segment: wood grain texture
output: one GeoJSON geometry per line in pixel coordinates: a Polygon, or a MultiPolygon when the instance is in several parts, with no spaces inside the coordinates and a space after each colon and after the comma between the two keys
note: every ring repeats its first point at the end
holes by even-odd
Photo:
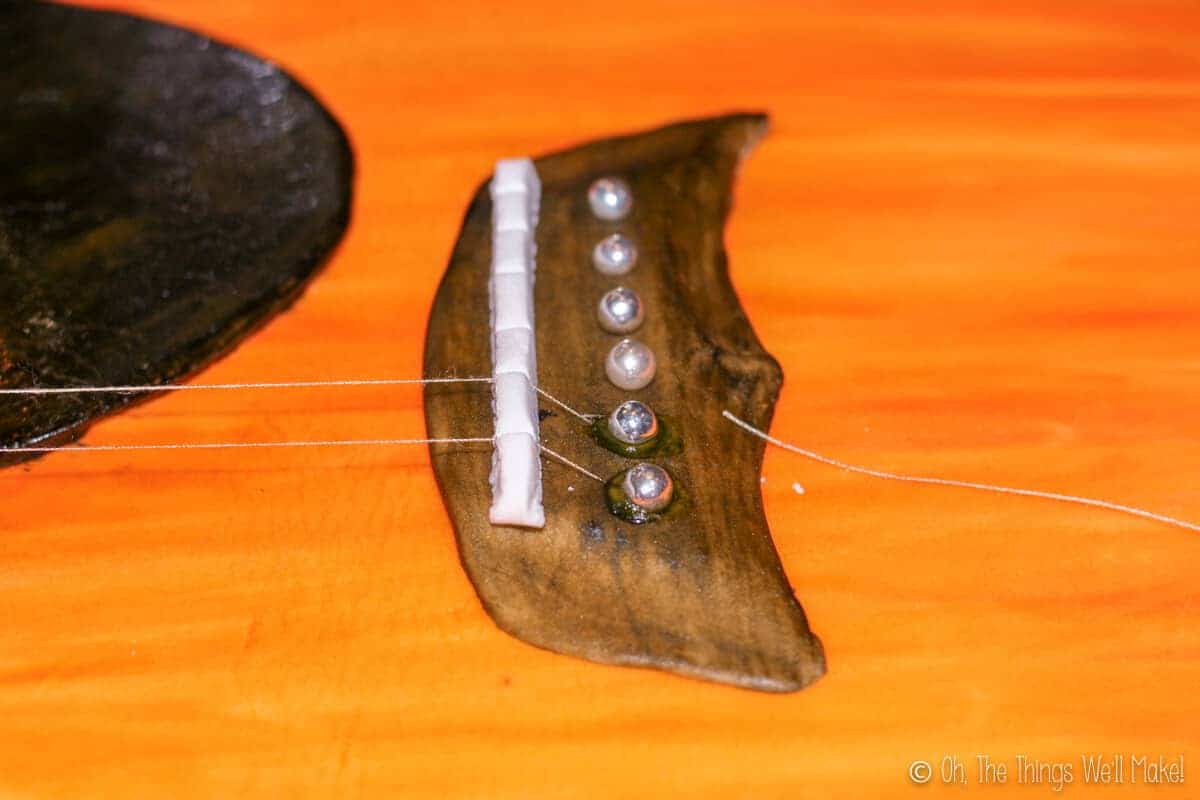
{"type": "MultiPolygon", "coordinates": [[[[531,644],[605,663],[652,667],[764,691],[797,691],[824,673],[824,657],[782,570],[762,511],[759,477],[765,443],[745,436],[720,415],[727,409],[767,426],[782,382],[780,367],[761,346],[730,285],[722,240],[735,170],[768,126],[762,114],[738,114],[676,124],[656,130],[598,141],[535,159],[541,186],[535,301],[539,384],[586,413],[603,414],[628,397],[639,398],[670,419],[682,451],[648,459],[672,472],[679,508],[641,527],[619,519],[607,509],[603,487],[555,461],[544,458],[543,485],[546,525],[537,531],[490,524],[492,449],[431,444],[433,467],[454,526],[463,563],[485,607],[500,627],[531,644]],[[618,282],[640,293],[648,316],[636,335],[655,351],[659,368],[650,386],[633,394],[614,387],[604,374],[604,354],[617,340],[596,323],[595,302],[618,281],[591,268],[595,242],[618,231],[638,243],[638,265],[618,282]],[[637,198],[628,219],[616,223],[597,220],[587,204],[588,186],[604,175],[621,175],[637,198]]],[[[487,318],[493,211],[486,180],[474,195],[430,315],[423,371],[430,377],[492,374],[491,335],[487,318]]],[[[467,425],[488,431],[492,416],[492,392],[487,385],[426,385],[425,412],[430,437],[453,438],[467,425]]],[[[556,452],[608,479],[637,462],[601,448],[580,420],[545,402],[540,439],[556,452]]]]}
{"type": "MultiPolygon", "coordinates": [[[[806,691],[782,698],[579,661],[532,648],[495,629],[463,573],[425,449],[382,451],[62,455],[0,474],[0,793],[14,798],[347,796],[875,798],[982,795],[983,789],[910,785],[908,762],[948,753],[1076,759],[1081,751],[1183,752],[1198,760],[1200,538],[1150,523],[1037,501],[872,482],[767,451],[763,502],[782,561],[835,668],[806,691]]],[[[206,380],[418,375],[429,305],[457,234],[466,197],[500,154],[549,152],[582,139],[740,107],[770,110],[774,129],[740,174],[726,240],[734,284],[758,335],[786,372],[772,432],[839,457],[877,467],[1101,496],[1196,520],[1200,446],[1200,275],[1194,199],[1200,191],[1200,67],[1195,46],[1200,11],[1193,2],[873,0],[683,4],[650,0],[572,6],[540,1],[442,3],[139,0],[124,7],[198,27],[278,60],[312,87],[345,124],[358,157],[356,214],[343,245],[301,302],[204,375],[206,380]]],[[[95,427],[90,442],[421,434],[419,390],[372,390],[169,396],[95,427]]],[[[1063,797],[1189,797],[1197,775],[1181,790],[1068,788],[1063,797]]],[[[1013,786],[990,794],[1050,797],[1045,786],[1013,786]]]]}

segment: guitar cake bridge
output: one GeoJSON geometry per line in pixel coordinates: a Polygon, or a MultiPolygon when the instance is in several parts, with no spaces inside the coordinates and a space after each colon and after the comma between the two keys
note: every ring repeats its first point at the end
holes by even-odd
{"type": "Polygon", "coordinates": [[[500,162],[496,178],[476,191],[431,311],[425,350],[425,377],[493,374],[494,399],[470,386],[430,383],[424,391],[429,437],[445,439],[468,427],[495,425],[494,455],[433,443],[432,461],[455,530],[464,565],[488,613],[507,632],[538,646],[604,663],[645,666],[765,691],[797,691],[824,673],[824,654],[791,590],[765,524],[759,482],[764,442],[746,436],[721,417],[725,409],[766,429],[783,379],[778,363],[761,347],[730,284],[722,241],[733,177],[741,157],[766,131],[765,115],[739,114],[678,124],[637,135],[603,140],[534,160],[500,162]],[[539,383],[587,418],[551,406],[533,412],[539,383]],[[537,461],[539,446],[580,469],[537,461]],[[514,330],[532,330],[532,348],[511,340],[514,330]],[[491,309],[492,330],[478,324],[483,307],[491,309]]]}

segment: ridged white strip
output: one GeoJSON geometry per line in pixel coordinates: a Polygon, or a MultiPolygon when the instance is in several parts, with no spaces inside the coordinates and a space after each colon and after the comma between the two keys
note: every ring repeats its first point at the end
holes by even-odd
{"type": "Polygon", "coordinates": [[[536,388],[537,384],[533,294],[536,249],[535,236],[541,188],[534,164],[528,159],[510,159],[498,161],[490,188],[493,210],[492,257],[489,280],[490,329],[493,366],[494,449],[490,481],[493,501],[488,515],[492,524],[540,528],[546,523],[542,499],[542,483],[536,388]]]}

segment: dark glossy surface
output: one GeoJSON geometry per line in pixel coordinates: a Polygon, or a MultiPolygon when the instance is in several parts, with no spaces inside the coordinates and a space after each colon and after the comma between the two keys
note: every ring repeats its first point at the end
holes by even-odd
{"type": "MultiPolygon", "coordinates": [[[[352,169],[351,151],[337,123],[305,89],[274,65],[185,30],[129,16],[44,4],[19,4],[0,7],[0,104],[5,110],[0,132],[0,384],[6,387],[166,383],[187,375],[222,353],[293,300],[339,240],[349,219],[352,169]]],[[[136,395],[95,394],[0,398],[0,445],[66,442],[79,437],[91,421],[139,399],[136,395]]]]}

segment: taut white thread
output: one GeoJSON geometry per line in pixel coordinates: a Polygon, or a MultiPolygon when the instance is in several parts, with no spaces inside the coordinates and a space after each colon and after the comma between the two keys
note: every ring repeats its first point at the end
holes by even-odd
{"type": "Polygon", "coordinates": [[[584,422],[589,424],[602,415],[581,413],[549,393],[540,387],[534,386],[535,390],[544,397],[584,422]]]}
{"type": "Polygon", "coordinates": [[[103,386],[0,388],[0,395],[38,395],[88,393],[173,392],[178,391],[270,389],[285,388],[384,386],[416,384],[493,383],[491,377],[444,377],[440,378],[406,379],[360,379],[313,381],[238,383],[200,384],[109,385],[103,386]]]}
{"type": "MultiPolygon", "coordinates": [[[[287,389],[298,388],[355,387],[442,384],[493,383],[494,379],[490,377],[442,377],[417,379],[356,379],[309,381],[225,383],[211,384],[167,384],[46,387],[0,388],[0,395],[36,395],[112,393],[159,392],[221,390],[287,389]]],[[[581,420],[589,424],[602,415],[581,413],[539,386],[534,388],[539,394],[581,420]]]]}
{"type": "Polygon", "coordinates": [[[545,453],[549,455],[586,476],[601,483],[607,483],[604,479],[573,461],[543,445],[539,445],[540,449],[545,453]]]}
{"type": "MultiPolygon", "coordinates": [[[[393,446],[437,443],[446,444],[492,443],[492,437],[460,437],[452,438],[375,439],[335,440],[308,440],[264,442],[231,442],[109,445],[70,445],[39,447],[12,447],[0,448],[0,453],[44,453],[59,452],[84,453],[159,450],[195,450],[267,448],[330,447],[368,446],[393,446]]],[[[601,477],[551,449],[541,445],[542,451],[584,475],[601,483],[605,482],[601,477]]]]}
{"type": "Polygon", "coordinates": [[[726,409],[721,415],[749,433],[777,446],[820,463],[846,471],[886,480],[961,488],[1004,494],[1038,498],[1093,507],[1126,514],[1194,531],[1200,531],[1200,525],[1138,508],[1103,500],[1043,491],[948,479],[903,475],[852,465],[788,443],[776,438],[740,419],[726,409]]]}
{"type": "Polygon", "coordinates": [[[246,448],[327,447],[372,446],[406,445],[438,443],[446,444],[491,443],[492,437],[465,437],[461,438],[369,439],[337,440],[309,440],[249,442],[180,443],[164,444],[72,445],[37,447],[0,447],[0,454],[7,453],[96,452],[159,450],[239,449],[246,448]]]}

